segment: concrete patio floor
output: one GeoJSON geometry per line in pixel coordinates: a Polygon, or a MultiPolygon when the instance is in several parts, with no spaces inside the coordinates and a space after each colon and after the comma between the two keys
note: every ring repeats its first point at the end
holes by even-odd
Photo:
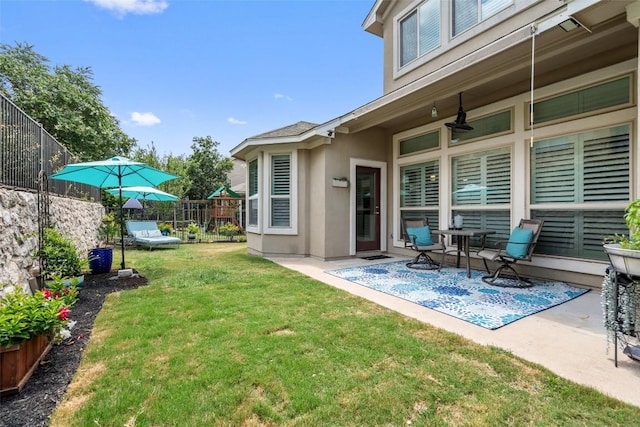
{"type": "Polygon", "coordinates": [[[479,344],[499,347],[527,360],[542,365],[558,375],[574,382],[595,388],[605,394],[640,407],[640,364],[618,351],[618,367],[614,367],[614,349],[610,344],[608,354],[605,331],[602,325],[602,313],[600,293],[593,290],[573,300],[494,330],[489,330],[393,296],[388,295],[328,274],[324,271],[363,265],[372,265],[376,263],[405,259],[401,257],[372,261],[354,258],[332,261],[322,261],[311,258],[289,258],[269,257],[272,261],[325,283],[381,305],[404,315],[463,336],[479,344]]]}

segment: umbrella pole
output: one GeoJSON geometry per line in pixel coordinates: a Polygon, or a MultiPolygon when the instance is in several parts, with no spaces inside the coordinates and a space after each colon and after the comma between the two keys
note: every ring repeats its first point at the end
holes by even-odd
{"type": "Polygon", "coordinates": [[[123,271],[125,268],[125,259],[124,228],[124,222],[123,211],[122,194],[121,173],[119,173],[119,195],[120,217],[121,241],[121,251],[122,255],[121,268],[123,271]]]}

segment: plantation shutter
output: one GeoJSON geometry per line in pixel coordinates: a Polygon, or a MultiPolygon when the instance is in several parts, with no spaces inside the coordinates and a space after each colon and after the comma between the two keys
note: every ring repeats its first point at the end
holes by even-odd
{"type": "Polygon", "coordinates": [[[482,198],[482,202],[486,204],[506,204],[510,203],[510,185],[511,181],[510,152],[497,152],[486,156],[486,191],[481,192],[482,198]]]}
{"type": "Polygon", "coordinates": [[[278,227],[289,227],[291,216],[290,210],[291,168],[290,170],[291,160],[290,155],[274,155],[271,159],[271,226],[278,227]]]}
{"type": "Polygon", "coordinates": [[[584,141],[584,197],[583,202],[617,201],[627,201],[629,197],[629,133],[623,133],[617,135],[594,137],[584,141]]]}
{"type": "Polygon", "coordinates": [[[258,226],[258,163],[257,159],[256,159],[249,162],[249,189],[248,212],[248,225],[253,226],[258,226]]]}
{"type": "Polygon", "coordinates": [[[258,163],[256,159],[249,162],[249,196],[255,196],[258,192],[258,163]]]}
{"type": "MultiPolygon", "coordinates": [[[[508,238],[510,231],[511,161],[511,152],[507,147],[482,153],[476,153],[452,158],[452,200],[454,206],[479,206],[472,209],[454,210],[451,215],[460,214],[464,217],[464,228],[490,229],[497,232],[487,240],[508,238]],[[482,208],[489,205],[502,205],[506,208],[498,210],[482,208]]],[[[480,246],[481,238],[471,238],[471,246],[480,246]]]]}
{"type": "Polygon", "coordinates": [[[438,206],[439,198],[439,161],[431,161],[424,163],[402,167],[401,170],[400,208],[413,207],[438,206]]]}
{"type": "Polygon", "coordinates": [[[455,205],[487,205],[510,204],[511,162],[511,155],[509,149],[499,149],[480,154],[467,155],[454,158],[452,167],[453,175],[453,200],[455,205]]]}
{"type": "Polygon", "coordinates": [[[473,185],[479,187],[482,185],[481,180],[481,174],[482,158],[473,156],[464,156],[453,160],[453,196],[454,204],[458,205],[473,204],[480,204],[480,191],[471,191],[473,185]]]}
{"type": "Polygon", "coordinates": [[[628,125],[538,142],[534,146],[532,157],[532,179],[531,200],[532,204],[553,203],[582,203],[610,201],[626,201],[629,197],[629,134],[628,125]]]}
{"type": "Polygon", "coordinates": [[[629,200],[630,161],[629,154],[629,125],[617,127],[536,142],[531,156],[531,189],[532,217],[544,219],[544,228],[536,252],[555,255],[606,259],[602,250],[602,241],[605,236],[626,232],[622,209],[601,209],[602,204],[609,202],[625,202],[629,200]],[[560,208],[552,210],[535,210],[535,204],[558,204],[560,208]],[[593,208],[589,208],[589,203],[598,204],[593,208]],[[572,207],[580,203],[580,208],[572,207]]]}

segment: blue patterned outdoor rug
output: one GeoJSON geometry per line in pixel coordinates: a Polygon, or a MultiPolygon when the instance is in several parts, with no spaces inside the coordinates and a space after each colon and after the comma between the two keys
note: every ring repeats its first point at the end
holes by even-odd
{"type": "Polygon", "coordinates": [[[405,266],[407,260],[385,263],[327,271],[327,273],[387,294],[392,295],[488,329],[496,329],[525,317],[569,301],[589,291],[560,282],[531,280],[534,286],[527,288],[503,288],[486,285],[481,279],[485,272],[472,270],[471,278],[467,278],[466,269],[456,268],[443,268],[441,272],[410,269],[405,266]]]}

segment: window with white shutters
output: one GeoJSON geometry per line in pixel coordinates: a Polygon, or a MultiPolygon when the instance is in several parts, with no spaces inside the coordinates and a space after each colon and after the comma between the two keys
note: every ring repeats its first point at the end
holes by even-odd
{"type": "Polygon", "coordinates": [[[270,209],[270,227],[290,227],[291,223],[291,157],[288,155],[275,155],[271,157],[271,174],[270,209]]]}
{"type": "MultiPolygon", "coordinates": [[[[509,148],[501,148],[495,150],[458,156],[452,159],[451,173],[452,191],[451,199],[454,207],[452,217],[457,214],[463,215],[464,228],[489,229],[497,232],[492,238],[509,236],[510,220],[511,186],[511,153],[509,148]],[[500,206],[504,206],[504,209],[495,209],[500,206]]],[[[480,243],[478,239],[472,239],[471,244],[475,246],[480,243]]]]}
{"type": "Polygon", "coordinates": [[[400,212],[401,218],[407,218],[418,219],[427,218],[432,228],[437,230],[439,222],[439,160],[433,160],[422,163],[404,166],[400,168],[400,212]]]}
{"type": "Polygon", "coordinates": [[[438,207],[439,197],[439,162],[435,160],[423,163],[401,167],[401,173],[400,204],[401,208],[420,207],[438,207]]]}
{"type": "Polygon", "coordinates": [[[540,238],[539,253],[590,258],[605,258],[601,245],[604,237],[616,233],[624,233],[626,229],[623,217],[623,208],[601,208],[608,203],[626,204],[629,199],[630,191],[629,185],[630,179],[629,125],[615,127],[545,140],[536,142],[531,153],[531,194],[532,216],[546,220],[540,238]],[[555,205],[548,209],[543,205],[555,205]]]}

